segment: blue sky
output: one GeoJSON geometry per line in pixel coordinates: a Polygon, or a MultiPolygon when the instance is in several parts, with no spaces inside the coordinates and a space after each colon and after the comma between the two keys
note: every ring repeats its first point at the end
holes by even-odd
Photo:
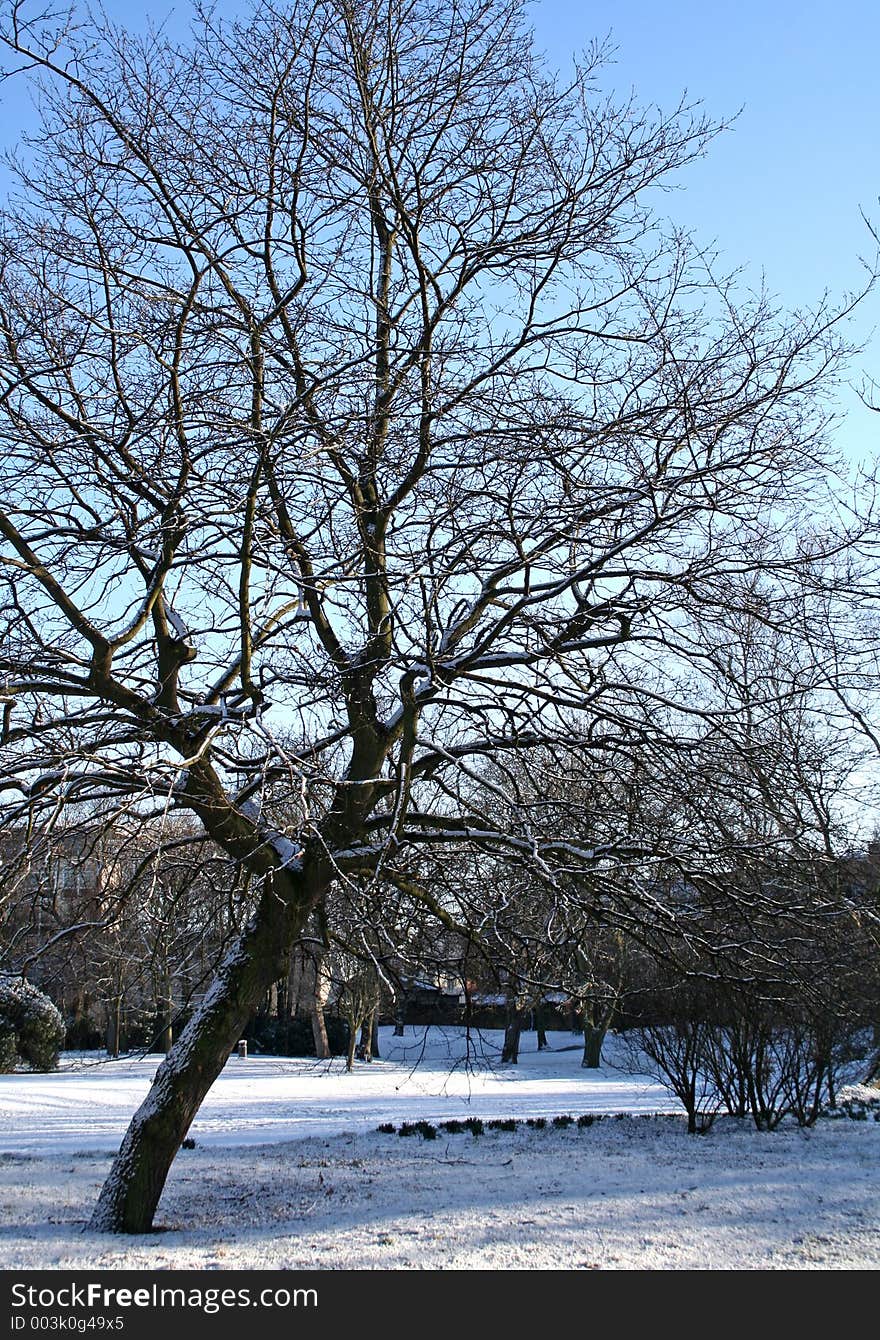
{"type": "MultiPolygon", "coordinates": [[[[866,274],[858,258],[873,259],[876,247],[859,213],[862,209],[880,230],[880,9],[877,0],[781,0],[584,0],[536,0],[531,10],[539,42],[556,65],[594,38],[609,36],[617,52],[603,79],[606,87],[624,93],[634,90],[640,101],[671,109],[685,89],[716,120],[739,114],[731,128],[714,141],[706,158],[682,175],[679,192],[664,198],[663,209],[706,244],[715,242],[728,268],[745,267],[744,282],[757,286],[762,280],[789,308],[815,303],[827,288],[833,295],[861,287],[866,274]]],[[[866,374],[880,381],[880,293],[871,294],[851,323],[852,339],[868,346],[852,365],[853,381],[866,374]]],[[[880,452],[880,416],[866,411],[853,393],[843,392],[840,400],[848,419],[841,438],[853,456],[880,452]]]]}
{"type": "MultiPolygon", "coordinates": [[[[530,11],[539,42],[554,64],[563,65],[595,37],[609,37],[617,52],[604,74],[604,86],[625,95],[634,89],[639,101],[671,109],[685,90],[714,118],[727,119],[739,113],[732,128],[716,139],[706,158],[683,173],[678,191],[662,198],[662,208],[706,245],[715,243],[727,268],[745,267],[744,282],[755,287],[765,276],[768,288],[790,307],[815,303],[826,288],[833,294],[860,287],[865,277],[859,256],[873,257],[875,246],[860,215],[861,208],[880,227],[880,9],[877,0],[727,0],[534,0],[530,11]]],[[[867,300],[851,325],[852,339],[869,344],[852,366],[853,382],[866,375],[880,380],[880,293],[867,300]]],[[[880,445],[880,416],[867,413],[854,394],[844,392],[840,401],[848,416],[842,439],[852,455],[875,455],[880,445]]],[[[119,0],[108,0],[105,7],[113,17],[141,21],[147,12],[158,21],[173,12],[172,27],[182,26],[188,6],[161,1],[136,11],[119,0]]],[[[28,107],[18,88],[0,89],[3,140],[11,141],[28,107]]],[[[220,9],[232,13],[235,0],[221,0],[220,9]]]]}
{"type": "Polygon", "coordinates": [[[685,199],[672,205],[676,214],[717,239],[731,260],[765,268],[775,288],[804,297],[821,290],[825,278],[832,288],[859,283],[858,253],[868,251],[869,237],[859,215],[860,206],[877,220],[880,189],[880,6],[873,0],[795,3],[791,0],[740,0],[735,4],[690,0],[593,0],[579,5],[570,0],[536,0],[532,10],[539,39],[556,64],[595,35],[609,35],[617,48],[615,63],[606,70],[606,83],[621,92],[634,88],[640,100],[670,108],[683,90],[701,101],[710,115],[721,120],[740,112],[733,126],[713,144],[706,162],[688,172],[685,199]]]}

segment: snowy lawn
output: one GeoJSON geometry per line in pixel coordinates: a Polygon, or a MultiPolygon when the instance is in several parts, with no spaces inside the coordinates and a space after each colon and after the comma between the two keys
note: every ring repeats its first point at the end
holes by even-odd
{"type": "Polygon", "coordinates": [[[156,1234],[123,1240],[84,1229],[113,1150],[159,1061],[157,1057],[106,1062],[72,1057],[58,1074],[0,1077],[0,1268],[591,1268],[861,1268],[880,1266],[880,1122],[822,1121],[810,1131],[787,1126],[772,1134],[757,1133],[749,1124],[721,1118],[708,1136],[688,1137],[677,1114],[677,1104],[653,1081],[606,1066],[599,1072],[582,1071],[575,1038],[551,1033],[552,1052],[536,1053],[531,1033],[517,1067],[497,1067],[498,1034],[475,1035],[469,1052],[460,1031],[410,1030],[402,1041],[382,1030],[382,1059],[346,1075],[341,1064],[279,1058],[231,1059],[191,1129],[196,1148],[180,1151],[160,1206],[156,1234]],[[434,1140],[376,1133],[382,1122],[563,1115],[606,1114],[588,1126],[446,1135],[434,1140]]]}

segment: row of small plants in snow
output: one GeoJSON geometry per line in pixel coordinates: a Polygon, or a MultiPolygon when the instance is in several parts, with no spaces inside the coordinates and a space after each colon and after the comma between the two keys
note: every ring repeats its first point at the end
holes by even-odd
{"type": "Polygon", "coordinates": [[[551,1118],[539,1117],[520,1119],[509,1118],[485,1120],[475,1117],[462,1120],[450,1119],[435,1125],[428,1121],[404,1122],[398,1126],[392,1123],[384,1123],[376,1128],[379,1134],[396,1134],[402,1137],[418,1135],[427,1140],[436,1139],[441,1132],[452,1135],[470,1133],[476,1138],[488,1131],[514,1132],[518,1128],[526,1128],[535,1130],[562,1129],[574,1126],[583,1129],[601,1120],[624,1120],[631,1114],[620,1113],[616,1114],[583,1114],[576,1117],[569,1114],[561,1114],[551,1118]]]}
{"type": "MultiPolygon", "coordinates": [[[[549,1119],[542,1117],[519,1119],[514,1118],[483,1120],[474,1116],[464,1120],[450,1119],[435,1125],[428,1121],[404,1122],[397,1126],[393,1123],[383,1123],[377,1127],[377,1133],[402,1137],[419,1136],[426,1140],[436,1140],[441,1133],[452,1135],[471,1133],[475,1138],[489,1131],[514,1132],[520,1127],[534,1130],[565,1129],[573,1126],[583,1129],[603,1120],[623,1121],[632,1118],[634,1114],[617,1113],[613,1114],[585,1114],[575,1117],[569,1114],[560,1114],[549,1119]]],[[[868,1100],[847,1100],[836,1107],[823,1109],[821,1115],[829,1119],[847,1119],[861,1121],[873,1120],[880,1123],[880,1097],[868,1100]]],[[[637,1114],[643,1119],[650,1119],[650,1114],[637,1114]]]]}

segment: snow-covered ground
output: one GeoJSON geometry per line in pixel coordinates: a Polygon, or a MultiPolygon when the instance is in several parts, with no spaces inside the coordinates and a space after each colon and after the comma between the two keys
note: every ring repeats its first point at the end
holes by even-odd
{"type": "MultiPolygon", "coordinates": [[[[381,1030],[381,1061],[359,1065],[348,1075],[340,1058],[324,1064],[309,1059],[270,1057],[231,1058],[207,1097],[189,1133],[201,1145],[236,1146],[373,1130],[379,1123],[469,1117],[550,1116],[566,1112],[674,1112],[679,1103],[647,1076],[633,1076],[607,1065],[598,1074],[582,1070],[578,1040],[567,1033],[551,1034],[553,1051],[536,1052],[534,1034],[527,1035],[518,1066],[499,1066],[501,1035],[490,1031],[467,1036],[462,1029],[408,1029],[403,1039],[394,1039],[389,1028],[381,1030]]],[[[53,1152],[116,1151],[133,1111],[145,1095],[161,1058],[154,1056],[109,1061],[96,1054],[65,1058],[60,1073],[44,1075],[21,1074],[0,1077],[0,1153],[41,1154],[53,1152]]]]}
{"type": "Polygon", "coordinates": [[[552,1051],[537,1053],[528,1034],[518,1067],[498,1067],[498,1034],[474,1035],[469,1047],[460,1031],[409,1030],[403,1040],[382,1031],[382,1059],[346,1075],[342,1063],[280,1058],[231,1058],[191,1128],[196,1147],[179,1152],[156,1218],[162,1233],[123,1240],[84,1228],[115,1147],[160,1060],[156,1056],[111,1062],[69,1057],[57,1074],[0,1077],[0,1268],[660,1268],[865,1268],[880,1264],[880,1123],[842,1120],[760,1134],[748,1124],[722,1118],[705,1137],[688,1137],[674,1099],[648,1078],[615,1070],[613,1043],[600,1072],[582,1071],[575,1038],[551,1033],[552,1051]],[[589,1126],[457,1134],[440,1133],[436,1140],[376,1133],[381,1122],[605,1114],[589,1126]]]}

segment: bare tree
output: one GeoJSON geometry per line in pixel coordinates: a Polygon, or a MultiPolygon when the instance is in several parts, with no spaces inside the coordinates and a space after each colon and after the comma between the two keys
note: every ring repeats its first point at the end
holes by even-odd
{"type": "MultiPolygon", "coordinates": [[[[847,538],[822,519],[827,498],[823,389],[841,366],[833,311],[780,315],[764,296],[738,295],[687,239],[651,214],[651,193],[705,150],[716,129],[684,105],[666,117],[598,95],[592,51],[565,81],[547,71],[534,51],[521,0],[294,0],[284,7],[260,0],[242,23],[198,13],[191,43],[131,36],[103,21],[62,28],[36,8],[7,2],[1,31],[10,67],[35,74],[43,126],[26,144],[0,233],[3,722],[0,773],[6,822],[39,825],[60,807],[93,800],[146,822],[171,808],[191,812],[255,888],[255,911],[133,1119],[92,1220],[96,1229],[137,1232],[150,1227],[169,1167],[198,1108],[267,987],[288,972],[290,949],[332,888],[370,880],[401,893],[438,925],[479,930],[479,906],[448,906],[412,875],[414,856],[470,847],[530,863],[559,891],[577,874],[644,869],[659,853],[635,831],[589,847],[534,827],[504,759],[540,744],[578,740],[620,758],[630,741],[723,711],[702,689],[704,647],[731,608],[749,609],[762,572],[791,640],[847,538]]],[[[651,882],[619,875],[623,928],[668,917],[651,882]]]]}

